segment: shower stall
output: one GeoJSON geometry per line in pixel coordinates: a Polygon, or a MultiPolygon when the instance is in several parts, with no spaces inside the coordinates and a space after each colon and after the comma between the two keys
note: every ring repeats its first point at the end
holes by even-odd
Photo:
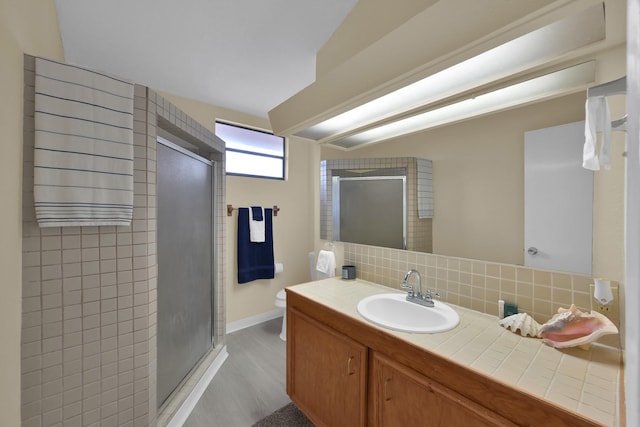
{"type": "Polygon", "coordinates": [[[213,346],[214,330],[213,326],[214,240],[214,194],[215,164],[181,145],[158,136],[157,153],[157,229],[158,283],[157,352],[158,359],[157,372],[157,406],[161,406],[200,360],[213,346]]]}

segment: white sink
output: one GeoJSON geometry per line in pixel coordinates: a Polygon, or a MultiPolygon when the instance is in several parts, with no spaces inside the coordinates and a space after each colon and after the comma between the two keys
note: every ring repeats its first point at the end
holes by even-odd
{"type": "Polygon", "coordinates": [[[380,326],[399,331],[423,333],[435,333],[448,331],[456,327],[459,322],[459,316],[451,307],[439,301],[434,301],[435,307],[426,307],[406,300],[406,294],[390,293],[369,296],[361,300],[357,306],[358,313],[369,321],[380,326]]]}

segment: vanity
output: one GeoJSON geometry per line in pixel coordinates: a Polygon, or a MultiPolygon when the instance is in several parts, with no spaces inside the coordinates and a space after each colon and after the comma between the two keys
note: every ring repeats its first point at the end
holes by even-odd
{"type": "Polygon", "coordinates": [[[588,350],[577,349],[559,350],[546,346],[540,339],[524,338],[499,326],[496,317],[451,305],[461,318],[458,326],[449,331],[431,334],[401,332],[381,327],[367,321],[357,311],[357,302],[372,295],[394,292],[391,288],[358,279],[346,281],[336,277],[287,288],[287,392],[294,403],[318,426],[405,426],[432,425],[455,426],[620,426],[620,392],[621,364],[619,351],[595,345],[588,350]]]}

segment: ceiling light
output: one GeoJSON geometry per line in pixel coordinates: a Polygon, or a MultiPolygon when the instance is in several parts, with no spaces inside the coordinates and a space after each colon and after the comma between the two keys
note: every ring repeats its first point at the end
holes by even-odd
{"type": "Polygon", "coordinates": [[[342,134],[403,113],[508,77],[548,62],[579,48],[603,39],[605,35],[604,12],[602,5],[597,5],[570,17],[563,19],[515,39],[383,96],[317,124],[295,133],[298,136],[318,140],[325,139],[338,134],[342,134]]]}
{"type": "Polygon", "coordinates": [[[345,148],[351,148],[358,145],[369,144],[396,137],[475,117],[525,104],[575,92],[584,89],[595,81],[595,61],[590,61],[506,87],[468,99],[393,122],[330,142],[330,144],[345,148]]]}

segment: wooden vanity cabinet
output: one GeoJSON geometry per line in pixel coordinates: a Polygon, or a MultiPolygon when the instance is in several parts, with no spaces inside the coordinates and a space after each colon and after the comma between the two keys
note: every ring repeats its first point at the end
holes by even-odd
{"type": "Polygon", "coordinates": [[[573,426],[596,427],[600,424],[518,389],[490,379],[483,375],[416,346],[387,332],[353,319],[326,305],[295,292],[287,291],[287,392],[294,403],[319,427],[398,426],[443,426],[450,427],[503,426],[573,426]]]}
{"type": "Polygon", "coordinates": [[[493,426],[514,426],[516,425],[446,387],[376,352],[371,352],[369,378],[369,426],[389,427],[420,426],[472,426],[476,427],[493,426]]]}
{"type": "Polygon", "coordinates": [[[367,347],[327,327],[294,309],[287,312],[287,392],[292,400],[317,426],[344,427],[366,426],[366,409],[367,347]]]}

